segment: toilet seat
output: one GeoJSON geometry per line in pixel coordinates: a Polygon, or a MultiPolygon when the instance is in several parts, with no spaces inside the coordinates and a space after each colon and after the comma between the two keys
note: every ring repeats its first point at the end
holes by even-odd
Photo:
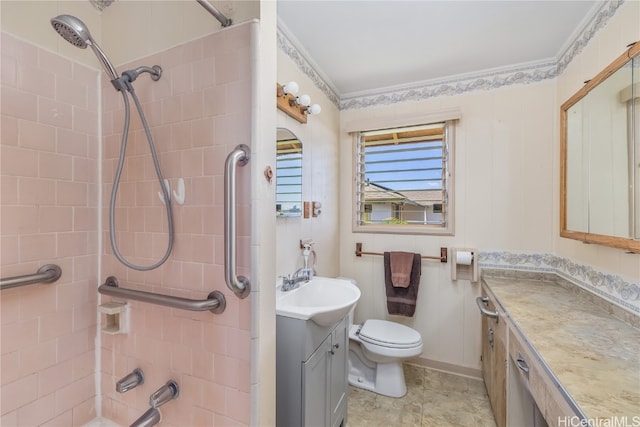
{"type": "Polygon", "coordinates": [[[422,346],[422,340],[420,334],[412,328],[396,323],[383,320],[371,319],[366,321],[360,328],[358,335],[363,342],[387,348],[406,349],[422,346]]]}

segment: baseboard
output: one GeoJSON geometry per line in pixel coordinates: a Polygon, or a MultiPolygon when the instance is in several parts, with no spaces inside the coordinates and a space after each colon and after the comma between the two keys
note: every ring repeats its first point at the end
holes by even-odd
{"type": "Polygon", "coordinates": [[[482,371],[478,369],[456,365],[444,362],[421,358],[414,358],[404,362],[406,363],[444,372],[476,379],[482,379],[482,371]]]}

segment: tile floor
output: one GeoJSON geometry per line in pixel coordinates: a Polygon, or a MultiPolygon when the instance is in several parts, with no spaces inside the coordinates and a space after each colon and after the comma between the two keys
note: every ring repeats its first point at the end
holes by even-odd
{"type": "Polygon", "coordinates": [[[350,386],[348,406],[348,427],[476,427],[496,427],[483,381],[445,373],[405,363],[404,368],[408,392],[404,397],[399,399],[386,397],[361,389],[350,386]]]}

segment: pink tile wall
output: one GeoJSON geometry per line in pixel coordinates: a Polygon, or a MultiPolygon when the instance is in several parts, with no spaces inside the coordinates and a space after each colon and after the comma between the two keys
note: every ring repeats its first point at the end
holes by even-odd
{"type": "MultiPolygon", "coordinates": [[[[250,27],[240,25],[118,68],[123,69],[159,64],[163,69],[162,79],[154,83],[146,73],[133,83],[151,127],[164,175],[175,189],[177,178],[185,178],[186,200],[183,206],[174,204],[175,246],[169,261],[158,269],[145,273],[125,268],[115,258],[108,243],[108,223],[104,225],[103,276],[115,275],[124,287],[202,300],[213,290],[223,291],[227,301],[226,311],[219,315],[208,312],[191,312],[131,301],[131,329],[128,335],[102,335],[101,359],[103,416],[127,426],[147,410],[150,394],[172,378],[181,388],[179,399],[162,406],[163,426],[240,426],[250,424],[251,320],[251,297],[240,301],[224,285],[223,190],[225,157],[238,144],[250,145],[251,99],[250,49],[250,27]],[[115,393],[115,382],[138,366],[145,372],[145,384],[124,394],[115,393]]],[[[120,252],[130,260],[143,265],[153,264],[164,254],[167,240],[166,214],[157,194],[159,189],[140,119],[132,119],[126,162],[117,200],[116,226],[120,252]]],[[[107,82],[103,88],[103,121],[104,151],[103,214],[105,219],[120,145],[123,120],[122,98],[107,82]]],[[[239,169],[239,266],[242,274],[249,275],[250,260],[249,167],[239,169]]]]}
{"type": "Polygon", "coordinates": [[[95,417],[95,349],[97,296],[95,290],[97,274],[98,133],[97,72],[17,39],[3,31],[1,35],[1,51],[0,230],[1,242],[0,257],[1,277],[8,277],[34,273],[42,264],[55,263],[63,269],[63,275],[57,282],[47,285],[34,285],[2,291],[0,295],[1,353],[0,426],[81,425],[95,417]]]}

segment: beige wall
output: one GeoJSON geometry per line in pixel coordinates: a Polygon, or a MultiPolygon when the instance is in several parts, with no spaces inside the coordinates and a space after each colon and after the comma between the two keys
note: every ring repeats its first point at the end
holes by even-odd
{"type": "Polygon", "coordinates": [[[302,217],[284,218],[277,218],[276,253],[276,271],[278,276],[294,273],[303,263],[299,243],[300,239],[312,239],[315,243],[314,247],[318,257],[317,274],[326,277],[335,277],[340,273],[338,248],[340,237],[338,228],[340,207],[339,200],[339,142],[338,137],[339,111],[302,71],[279,49],[277,60],[277,75],[279,83],[284,84],[290,81],[296,81],[300,87],[300,94],[309,94],[313,103],[318,103],[323,111],[318,115],[309,116],[307,124],[301,124],[278,109],[277,116],[277,126],[287,128],[297,135],[303,143],[303,201],[319,201],[322,205],[322,212],[318,217],[306,219],[302,217]]]}
{"type": "MultiPolygon", "coordinates": [[[[583,82],[592,78],[625,51],[627,45],[632,42],[640,40],[640,2],[632,1],[623,4],[612,19],[601,29],[584,49],[569,65],[565,71],[557,80],[557,109],[582,86],[583,82]]],[[[559,172],[557,167],[554,171],[554,220],[554,250],[556,254],[569,258],[577,262],[587,264],[604,271],[633,278],[640,279],[640,258],[636,255],[628,254],[621,250],[597,245],[587,245],[580,242],[559,237],[558,201],[559,197],[559,172]]],[[[559,163],[559,133],[554,140],[554,165],[559,163]]],[[[557,122],[559,113],[552,117],[557,122]]]]}
{"type": "Polygon", "coordinates": [[[271,215],[275,206],[275,191],[274,184],[265,179],[264,170],[268,167],[275,168],[276,111],[274,97],[274,82],[276,78],[276,3],[272,1],[264,1],[259,4],[261,21],[253,38],[254,59],[258,63],[253,66],[253,98],[252,144],[252,269],[253,297],[252,316],[252,362],[251,366],[252,384],[251,392],[252,404],[251,424],[263,426],[275,425],[276,400],[275,369],[276,342],[275,293],[273,279],[276,275],[276,254],[274,250],[276,239],[276,225],[275,216],[271,215]]]}
{"type": "MultiPolygon", "coordinates": [[[[131,61],[158,52],[163,51],[176,45],[222,30],[221,24],[199,4],[194,0],[154,1],[126,0],[117,0],[102,12],[101,46],[108,54],[116,65],[131,61]]],[[[221,12],[237,24],[259,17],[259,2],[254,0],[242,1],[210,1],[221,12]]]]}
{"type": "Polygon", "coordinates": [[[100,38],[102,31],[102,21],[99,12],[87,1],[72,0],[62,1],[35,1],[3,0],[0,4],[2,30],[33,43],[44,49],[58,53],[63,56],[98,69],[99,65],[94,55],[86,50],[74,47],[57,34],[50,24],[50,19],[61,14],[69,14],[80,18],[88,27],[93,37],[100,43],[100,38]]]}
{"type": "Polygon", "coordinates": [[[552,210],[553,176],[554,123],[550,116],[555,104],[555,84],[549,80],[541,83],[513,86],[491,91],[478,91],[463,95],[364,109],[342,111],[341,122],[343,128],[355,120],[412,116],[456,108],[460,110],[462,117],[456,127],[455,158],[455,236],[431,236],[352,233],[352,138],[345,131],[341,133],[340,158],[340,217],[341,247],[340,274],[356,279],[363,294],[356,310],[356,322],[372,318],[389,319],[407,324],[420,332],[425,344],[422,358],[474,369],[480,368],[479,314],[474,299],[479,295],[479,285],[463,280],[451,281],[451,263],[443,264],[436,261],[423,261],[421,282],[416,314],[412,319],[387,315],[384,291],[384,275],[382,257],[372,256],[354,257],[355,243],[362,242],[366,251],[382,252],[395,250],[415,252],[433,256],[438,255],[441,247],[476,248],[482,250],[498,250],[550,252],[553,244],[553,214],[552,210]]]}

